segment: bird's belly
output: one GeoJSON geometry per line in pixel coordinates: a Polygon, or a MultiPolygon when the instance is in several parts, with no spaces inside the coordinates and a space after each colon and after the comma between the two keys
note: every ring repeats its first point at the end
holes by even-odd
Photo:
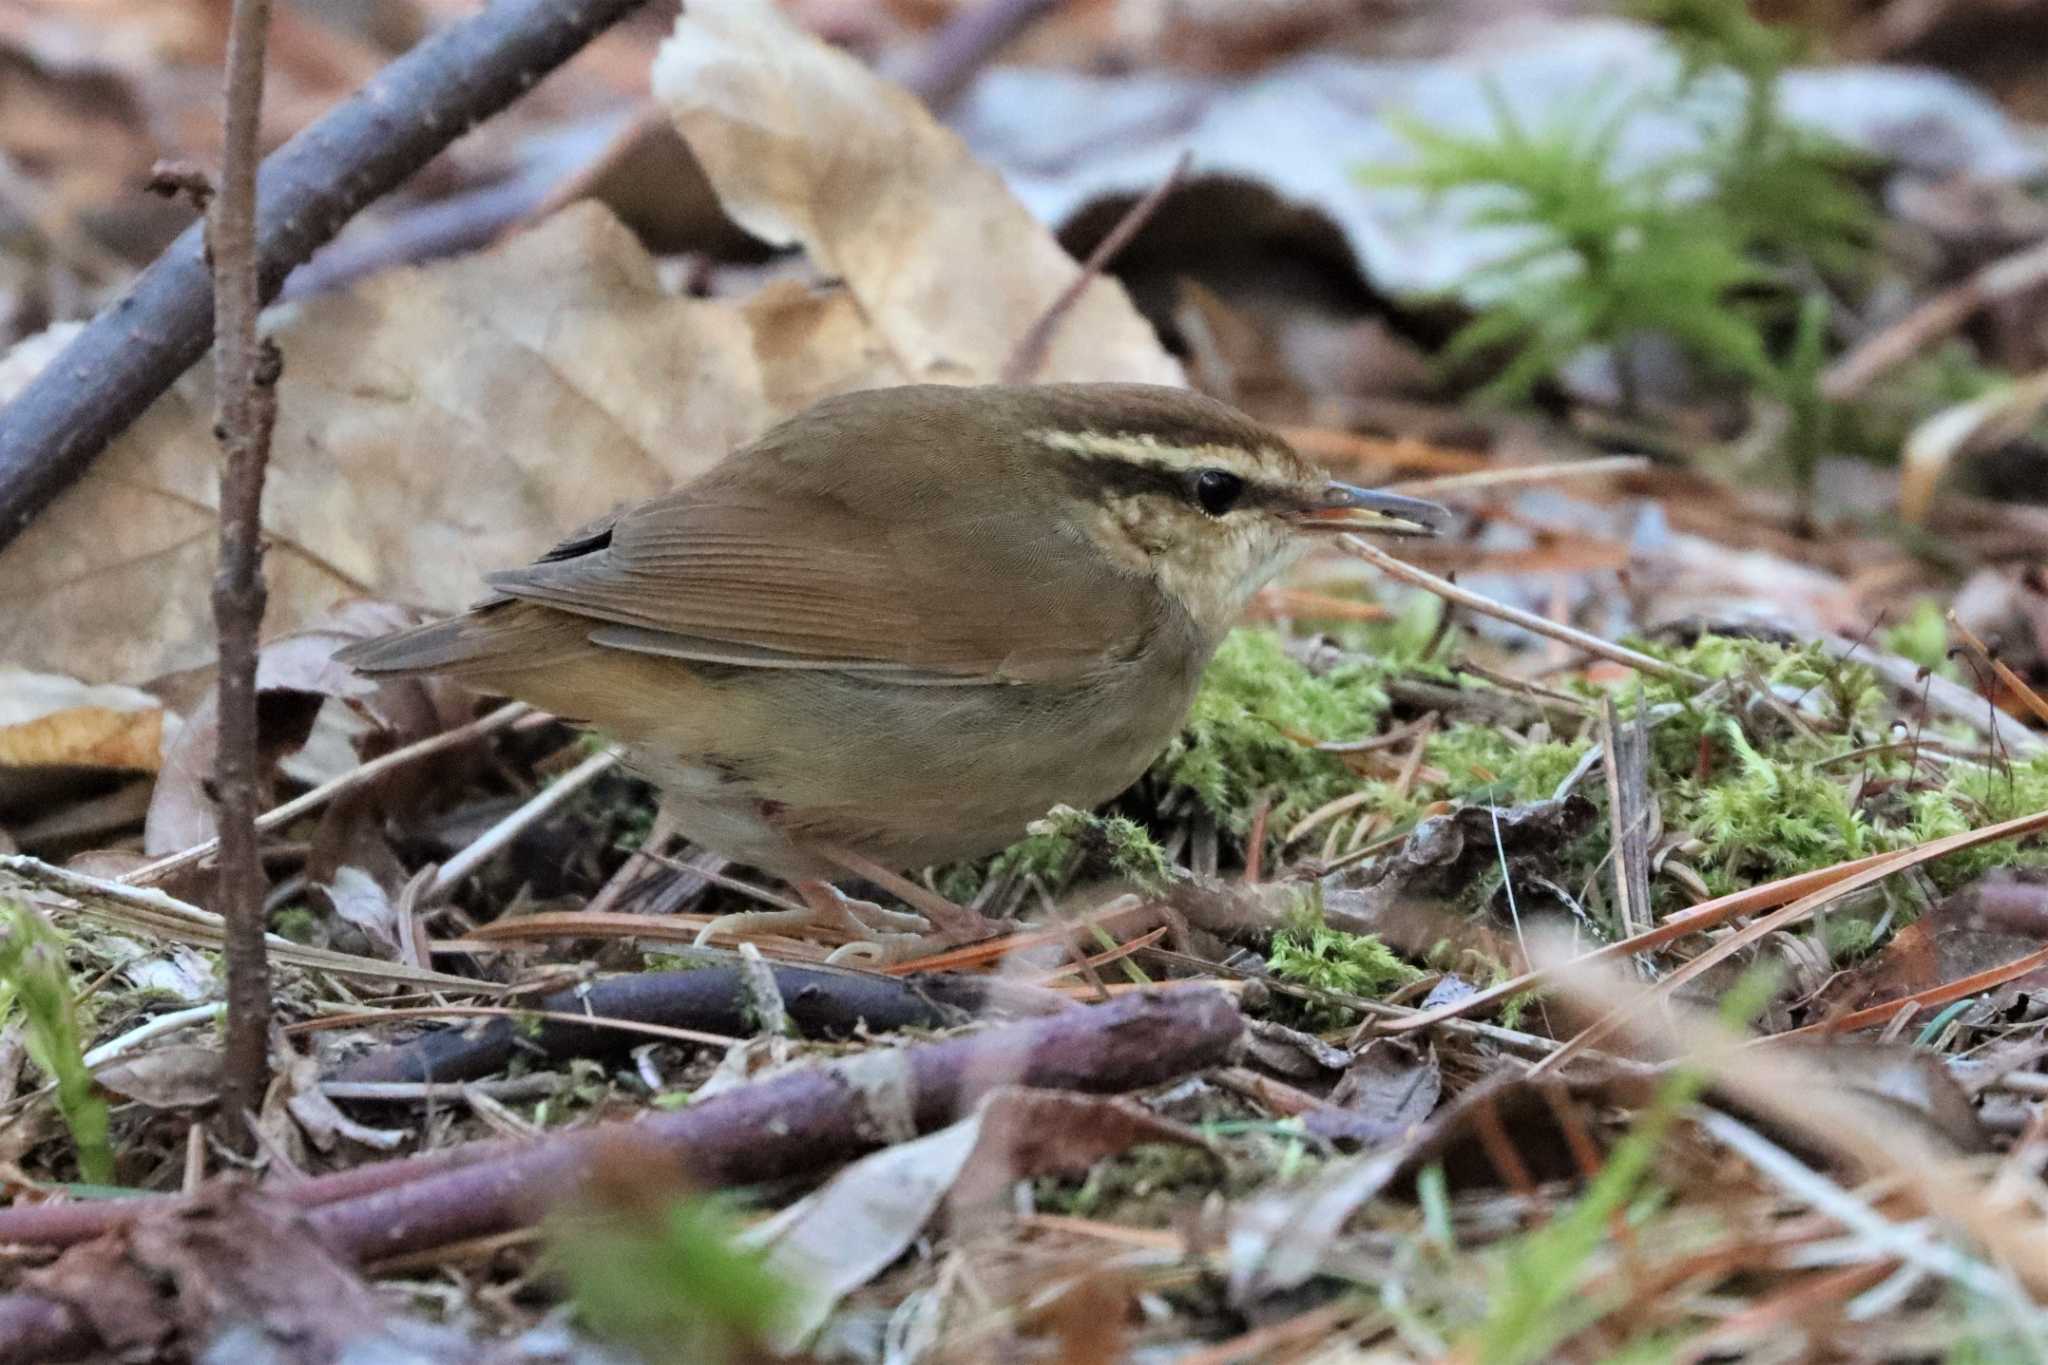
{"type": "Polygon", "coordinates": [[[831,877],[840,870],[808,849],[822,844],[846,848],[892,868],[911,868],[981,856],[1018,840],[1027,824],[1058,803],[1090,808],[1117,794],[1137,778],[1179,728],[1192,695],[1195,674],[1172,687],[1111,680],[1088,690],[1040,686],[904,687],[825,673],[750,673],[719,687],[725,704],[664,744],[654,735],[632,745],[635,764],[662,788],[677,825],[702,846],[785,877],[831,877]]]}

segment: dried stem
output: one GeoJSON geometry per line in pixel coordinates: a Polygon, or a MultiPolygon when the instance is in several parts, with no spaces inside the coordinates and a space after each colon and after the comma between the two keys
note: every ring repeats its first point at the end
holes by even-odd
{"type": "Polygon", "coordinates": [[[216,319],[216,432],[226,457],[221,480],[219,550],[212,595],[219,646],[219,741],[215,773],[221,840],[216,901],[224,921],[228,1014],[221,1087],[222,1132],[240,1144],[268,1085],[269,971],[264,932],[264,882],[256,826],[260,799],[256,678],[258,643],[267,596],[262,569],[261,499],[276,412],[279,359],[274,347],[257,336],[261,301],[256,236],[256,180],[270,0],[234,0],[227,48],[225,146],[221,185],[210,207],[209,223],[216,319]]]}
{"type": "Polygon", "coordinates": [[[1449,602],[1515,624],[1531,632],[1572,645],[1585,652],[1625,665],[1644,673],[1694,687],[1703,687],[1710,681],[1700,674],[1580,630],[1478,594],[1400,560],[1355,535],[1339,537],[1346,551],[1374,566],[1388,576],[1431,592],[1449,602]]]}
{"type": "MultiPolygon", "coordinates": [[[[431,755],[472,743],[532,713],[530,705],[512,701],[465,725],[433,735],[375,758],[262,814],[256,822],[259,833],[284,826],[321,807],[338,796],[365,785],[391,771],[431,755]]],[[[116,881],[139,886],[151,885],[203,861],[218,851],[221,842],[216,836],[122,874],[116,881]]]]}
{"type": "Polygon", "coordinates": [[[1168,197],[1183,183],[1191,163],[1191,153],[1182,153],[1162,182],[1133,204],[1090,254],[1076,277],[1033,324],[1005,362],[1001,377],[1005,384],[1031,383],[1043,367],[1058,328],[1086,291],[1148,223],[1168,197]]]}

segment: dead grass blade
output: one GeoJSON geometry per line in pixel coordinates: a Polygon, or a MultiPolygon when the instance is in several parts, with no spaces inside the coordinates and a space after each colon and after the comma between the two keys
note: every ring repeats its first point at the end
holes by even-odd
{"type": "MultiPolygon", "coordinates": [[[[2048,828],[2048,810],[1971,831],[1967,831],[1893,853],[1739,929],[1657,982],[1651,993],[1667,1000],[1675,990],[1769,935],[1803,921],[1823,907],[1855,891],[1877,883],[1894,874],[1950,854],[1990,842],[2022,837],[2048,828]]],[[[1554,1068],[1607,1035],[1620,1021],[1612,1014],[1587,1028],[1538,1066],[1540,1070],[1554,1068]]]]}
{"type": "MultiPolygon", "coordinates": [[[[12,878],[24,894],[58,917],[83,917],[125,932],[138,932],[166,940],[217,950],[223,943],[223,922],[218,915],[170,896],[157,889],[132,886],[60,868],[25,855],[0,855],[0,887],[12,878]]],[[[491,995],[503,989],[490,983],[368,957],[298,944],[273,933],[266,938],[273,959],[307,969],[354,977],[491,995]]]]}

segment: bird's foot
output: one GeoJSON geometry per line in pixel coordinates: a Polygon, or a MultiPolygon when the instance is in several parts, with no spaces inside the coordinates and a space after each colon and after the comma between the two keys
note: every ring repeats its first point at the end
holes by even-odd
{"type": "Polygon", "coordinates": [[[856,853],[842,848],[819,845],[813,846],[815,852],[893,894],[922,915],[946,946],[954,946],[993,937],[1005,931],[1002,925],[856,853]]]}
{"type": "Polygon", "coordinates": [[[701,929],[695,942],[702,946],[714,936],[800,935],[804,930],[822,928],[848,932],[855,938],[829,955],[828,962],[859,960],[886,964],[916,956],[925,950],[927,924],[925,918],[849,897],[827,882],[803,881],[793,886],[804,907],[781,910],[733,913],[716,918],[701,929]]]}

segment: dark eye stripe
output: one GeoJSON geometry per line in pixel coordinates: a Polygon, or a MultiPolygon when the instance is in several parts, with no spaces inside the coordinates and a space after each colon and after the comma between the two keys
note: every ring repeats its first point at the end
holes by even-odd
{"type": "Polygon", "coordinates": [[[1190,471],[1156,463],[1108,457],[1068,456],[1064,461],[1076,492],[1085,497],[1159,495],[1199,507],[1198,483],[1203,474],[1220,473],[1239,480],[1239,489],[1227,510],[1269,506],[1294,507],[1301,502],[1299,493],[1284,485],[1247,480],[1230,471],[1216,470],[1190,471]]]}

